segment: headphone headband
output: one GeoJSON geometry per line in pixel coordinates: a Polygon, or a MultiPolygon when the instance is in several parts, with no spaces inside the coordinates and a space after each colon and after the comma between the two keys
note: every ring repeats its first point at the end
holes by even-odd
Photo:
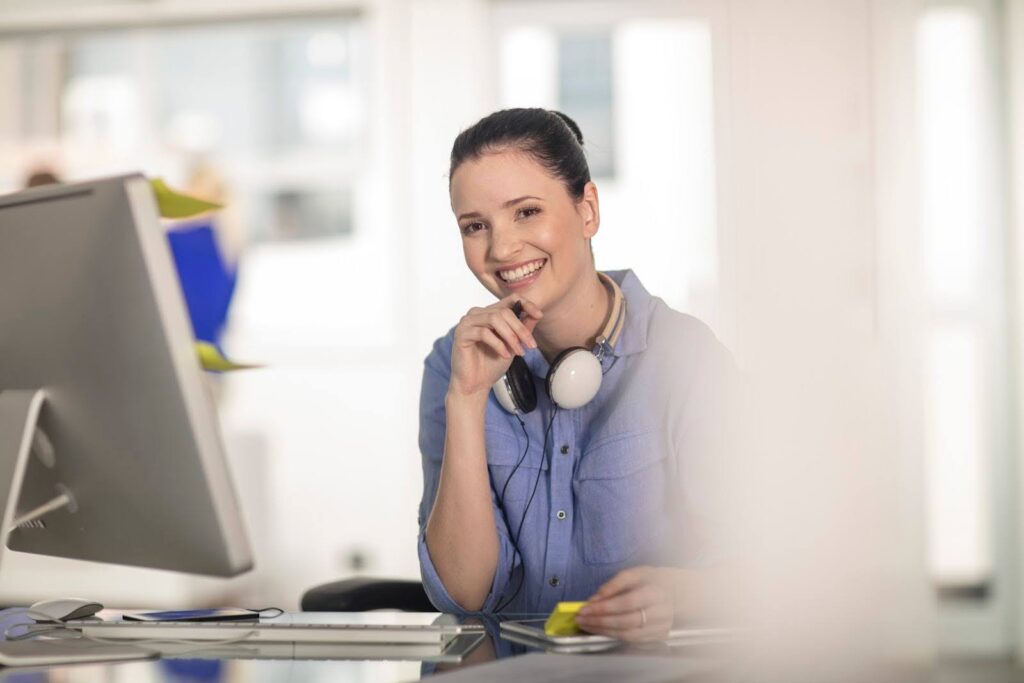
{"type": "MultiPolygon", "coordinates": [[[[561,408],[572,409],[584,406],[599,392],[603,373],[603,360],[616,344],[624,326],[626,301],[618,284],[604,273],[598,272],[599,279],[612,296],[612,304],[606,323],[597,337],[593,349],[589,351],[583,347],[572,347],[559,353],[551,363],[545,381],[548,396],[554,405],[561,408]]],[[[505,374],[493,386],[495,397],[505,410],[514,414],[529,413],[536,407],[537,399],[532,372],[522,357],[516,355],[505,374]]],[[[513,308],[517,316],[521,313],[521,305],[518,301],[513,308]]]]}
{"type": "Polygon", "coordinates": [[[612,295],[613,301],[608,320],[596,339],[598,350],[606,345],[613,350],[624,327],[626,302],[620,287],[612,278],[602,272],[598,272],[598,276],[612,295]]]}

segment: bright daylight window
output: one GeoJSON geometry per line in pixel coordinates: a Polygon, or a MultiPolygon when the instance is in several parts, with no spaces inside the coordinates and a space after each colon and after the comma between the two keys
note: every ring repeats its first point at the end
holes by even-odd
{"type": "Polygon", "coordinates": [[[366,117],[362,23],[357,19],[337,18],[317,21],[232,22],[226,24],[76,33],[67,38],[59,111],[61,142],[81,163],[94,176],[98,166],[111,172],[137,168],[184,177],[195,164],[210,163],[231,183],[236,204],[245,208],[248,243],[348,235],[352,230],[352,187],[362,154],[366,117]]]}
{"type": "Polygon", "coordinates": [[[598,268],[633,268],[649,290],[659,293],[671,306],[694,313],[715,327],[717,320],[718,253],[715,179],[711,31],[705,20],[673,17],[636,19],[627,18],[582,30],[572,22],[541,24],[527,18],[515,21],[498,20],[500,105],[504,107],[536,106],[561,109],[581,126],[593,177],[599,188],[602,205],[602,228],[594,247],[598,268]]]}
{"type": "Polygon", "coordinates": [[[927,11],[917,27],[917,58],[921,240],[921,265],[926,319],[923,331],[923,405],[929,564],[932,577],[940,589],[986,589],[994,574],[994,467],[1001,443],[998,409],[1009,372],[999,350],[1005,332],[1004,298],[1000,278],[1001,232],[994,149],[995,121],[993,99],[989,90],[982,17],[968,8],[942,7],[927,11]]]}

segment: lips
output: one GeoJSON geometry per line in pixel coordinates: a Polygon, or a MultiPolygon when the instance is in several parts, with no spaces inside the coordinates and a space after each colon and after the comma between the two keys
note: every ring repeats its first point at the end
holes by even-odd
{"type": "Polygon", "coordinates": [[[546,264],[547,259],[541,258],[528,261],[508,268],[498,269],[497,274],[498,278],[506,284],[511,285],[521,284],[536,277],[546,264]]]}

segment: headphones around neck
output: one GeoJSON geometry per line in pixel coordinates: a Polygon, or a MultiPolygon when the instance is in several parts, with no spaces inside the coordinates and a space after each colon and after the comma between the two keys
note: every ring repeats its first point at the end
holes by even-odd
{"type": "MultiPolygon", "coordinates": [[[[603,374],[602,361],[605,355],[613,349],[624,326],[626,302],[619,285],[608,276],[599,272],[599,277],[612,295],[612,307],[608,320],[596,339],[595,348],[573,347],[561,351],[552,362],[545,381],[546,391],[553,404],[559,409],[573,409],[583,407],[596,396],[600,388],[603,374]]],[[[506,411],[517,415],[529,413],[537,407],[537,396],[532,373],[522,356],[515,356],[508,370],[492,387],[498,401],[506,411]]],[[[521,317],[522,307],[518,301],[513,308],[516,315],[521,317]]]]}

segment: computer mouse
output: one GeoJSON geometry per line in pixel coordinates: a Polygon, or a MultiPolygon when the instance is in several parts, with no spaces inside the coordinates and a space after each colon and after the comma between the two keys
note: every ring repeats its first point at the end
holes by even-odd
{"type": "Polygon", "coordinates": [[[28,610],[27,615],[38,622],[55,622],[82,619],[92,616],[103,609],[103,605],[94,601],[75,598],[61,598],[34,603],[28,610]]]}

